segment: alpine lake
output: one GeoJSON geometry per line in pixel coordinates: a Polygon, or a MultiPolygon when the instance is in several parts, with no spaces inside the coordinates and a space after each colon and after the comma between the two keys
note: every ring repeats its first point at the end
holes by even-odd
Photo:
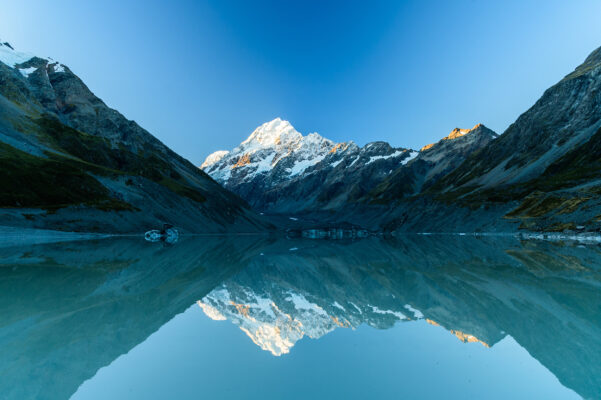
{"type": "Polygon", "coordinates": [[[25,245],[5,243],[0,246],[0,399],[487,399],[601,399],[601,246],[564,241],[523,240],[510,236],[411,235],[344,240],[291,239],[249,235],[245,236],[181,236],[175,244],[151,243],[136,237],[25,245]]]}

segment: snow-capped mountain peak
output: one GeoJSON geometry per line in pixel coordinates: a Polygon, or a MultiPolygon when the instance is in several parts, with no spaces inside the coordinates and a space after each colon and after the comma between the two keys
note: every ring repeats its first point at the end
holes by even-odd
{"type": "Polygon", "coordinates": [[[293,145],[304,138],[289,122],[278,117],[271,121],[263,124],[254,130],[252,134],[247,139],[241,143],[240,147],[249,150],[256,148],[262,148],[278,146],[286,146],[293,145]]]}
{"type": "Polygon", "coordinates": [[[317,199],[322,184],[331,184],[336,186],[339,193],[330,193],[333,203],[356,197],[373,186],[373,182],[384,177],[416,157],[418,153],[405,148],[395,148],[384,142],[372,142],[361,148],[351,141],[336,143],[316,133],[311,133],[304,136],[300,133],[287,121],[277,118],[256,128],[249,137],[229,153],[224,151],[212,153],[200,167],[219,183],[243,197],[253,206],[263,207],[265,203],[273,203],[285,198],[295,191],[295,201],[284,205],[297,211],[317,199]],[[288,194],[279,195],[280,190],[288,194]]]}
{"type": "Polygon", "coordinates": [[[278,118],[263,124],[254,130],[250,136],[231,152],[223,151],[216,152],[208,156],[200,167],[215,179],[223,183],[227,183],[231,180],[237,182],[250,182],[256,177],[276,171],[277,175],[281,178],[294,176],[304,172],[308,168],[323,160],[336,144],[316,133],[312,133],[304,136],[300,133],[287,121],[278,118]]]}
{"type": "Polygon", "coordinates": [[[208,167],[218,162],[225,156],[230,152],[226,150],[220,150],[211,154],[207,157],[203,163],[200,168],[203,169],[208,167]]]}

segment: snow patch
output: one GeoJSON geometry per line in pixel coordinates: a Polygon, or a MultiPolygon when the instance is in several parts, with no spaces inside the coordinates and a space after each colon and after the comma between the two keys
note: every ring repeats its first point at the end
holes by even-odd
{"type": "Polygon", "coordinates": [[[34,55],[29,53],[21,52],[16,51],[12,49],[7,45],[3,43],[0,43],[0,62],[1,62],[12,68],[19,64],[25,63],[34,57],[34,55]]]}
{"type": "Polygon", "coordinates": [[[361,314],[362,314],[362,310],[355,304],[352,302],[350,302],[351,305],[361,314]]]}
{"type": "Polygon", "coordinates": [[[359,154],[354,161],[348,166],[351,167],[359,160],[361,156],[359,154]]]}
{"type": "Polygon", "coordinates": [[[424,315],[418,310],[412,307],[411,305],[407,304],[404,307],[404,308],[413,313],[415,318],[420,319],[424,318],[424,315]]]}
{"type": "Polygon", "coordinates": [[[275,151],[274,153],[261,160],[255,164],[250,164],[246,167],[249,167],[253,165],[256,165],[257,169],[255,171],[253,175],[257,175],[268,171],[272,169],[273,165],[273,161],[276,155],[275,151]]]}
{"type": "Polygon", "coordinates": [[[292,302],[297,310],[308,310],[324,316],[329,316],[323,308],[316,304],[309,302],[302,294],[290,293],[286,300],[292,302]]]}
{"type": "Polygon", "coordinates": [[[405,315],[399,312],[394,311],[390,310],[382,310],[375,306],[371,306],[369,305],[374,313],[379,314],[389,314],[395,316],[397,319],[402,320],[406,320],[407,318],[405,315]]]}
{"type": "Polygon", "coordinates": [[[53,67],[53,72],[56,73],[64,73],[65,71],[65,66],[57,62],[53,64],[50,65],[53,67]]]}
{"type": "Polygon", "coordinates": [[[340,160],[334,162],[330,164],[332,168],[334,168],[340,164],[343,160],[344,159],[340,159],[340,160]]]}
{"type": "Polygon", "coordinates": [[[35,67],[30,67],[28,68],[22,68],[24,69],[19,68],[19,72],[26,78],[28,78],[30,74],[37,70],[39,68],[35,67]]]}
{"type": "Polygon", "coordinates": [[[301,160],[294,164],[294,166],[292,167],[290,172],[290,176],[294,176],[302,173],[308,168],[315,165],[321,161],[325,158],[325,155],[322,155],[311,159],[307,159],[301,160]]]}
{"type": "Polygon", "coordinates": [[[366,165],[371,163],[377,160],[383,159],[387,159],[397,157],[403,154],[406,151],[400,150],[388,155],[384,155],[374,156],[370,157],[370,159],[366,164],[366,165]]]}
{"type": "Polygon", "coordinates": [[[420,152],[415,151],[411,151],[411,152],[408,157],[401,162],[402,165],[405,165],[410,161],[416,158],[419,153],[420,152]]]}

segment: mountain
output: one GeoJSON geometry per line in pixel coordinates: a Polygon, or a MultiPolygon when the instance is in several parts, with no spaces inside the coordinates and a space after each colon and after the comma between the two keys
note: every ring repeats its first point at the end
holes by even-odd
{"type": "Polygon", "coordinates": [[[304,136],[294,129],[290,122],[277,118],[260,126],[243,142],[231,152],[221,151],[209,155],[201,168],[226,188],[239,195],[258,210],[274,213],[285,213],[319,209],[335,209],[341,205],[360,197],[373,188],[375,179],[386,177],[395,167],[406,163],[416,156],[417,152],[404,148],[394,148],[383,142],[373,142],[359,148],[353,141],[335,143],[315,133],[304,136]]]}
{"type": "Polygon", "coordinates": [[[381,205],[378,215],[380,225],[392,230],[404,230],[439,231],[443,230],[484,231],[527,229],[533,231],[601,231],[601,179],[599,159],[601,155],[601,48],[596,50],[573,72],[544,92],[543,96],[498,138],[471,155],[462,163],[425,190],[418,198],[402,198],[401,181],[392,182],[369,194],[365,201],[381,205]]]}
{"type": "Polygon", "coordinates": [[[525,228],[533,230],[572,230],[580,226],[588,230],[600,230],[601,202],[598,195],[601,191],[600,158],[601,154],[601,48],[597,48],[579,67],[545,92],[542,97],[510,126],[501,137],[473,156],[433,187],[433,193],[445,192],[447,198],[473,207],[485,204],[511,204],[516,207],[508,211],[506,217],[517,221],[525,228]]]}
{"type": "Polygon", "coordinates": [[[83,81],[66,66],[54,60],[17,51],[8,43],[0,41],[0,182],[3,189],[0,195],[0,224],[64,230],[117,232],[141,232],[165,222],[174,224],[185,231],[195,232],[262,229],[266,226],[252,213],[241,199],[225,190],[192,164],[175,153],[133,121],[128,120],[116,110],[110,108],[90,91],[83,81]]]}
{"type": "Polygon", "coordinates": [[[383,201],[412,196],[426,190],[441,178],[459,166],[468,156],[485,147],[499,135],[481,124],[478,124],[471,129],[462,129],[456,128],[447,136],[435,143],[424,146],[415,159],[404,168],[399,168],[392,174],[384,180],[369,194],[370,200],[383,201]]]}

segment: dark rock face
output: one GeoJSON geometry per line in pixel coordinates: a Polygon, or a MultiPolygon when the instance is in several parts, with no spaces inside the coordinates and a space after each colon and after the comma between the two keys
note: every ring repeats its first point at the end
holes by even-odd
{"type": "Polygon", "coordinates": [[[105,104],[67,67],[55,61],[32,56],[15,51],[6,45],[0,45],[0,150],[3,154],[0,164],[3,175],[1,182],[5,190],[0,197],[0,222],[4,224],[68,230],[83,230],[121,232],[138,232],[167,222],[191,232],[224,231],[229,229],[254,230],[265,227],[241,199],[225,190],[192,164],[175,153],[145,130],[105,104]]]}

